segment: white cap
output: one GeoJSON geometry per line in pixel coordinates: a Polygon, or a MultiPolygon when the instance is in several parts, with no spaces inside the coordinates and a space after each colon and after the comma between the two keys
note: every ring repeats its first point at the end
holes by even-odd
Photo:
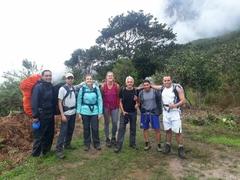
{"type": "Polygon", "coordinates": [[[71,73],[67,73],[65,76],[66,78],[70,77],[74,77],[75,76],[71,73]]]}

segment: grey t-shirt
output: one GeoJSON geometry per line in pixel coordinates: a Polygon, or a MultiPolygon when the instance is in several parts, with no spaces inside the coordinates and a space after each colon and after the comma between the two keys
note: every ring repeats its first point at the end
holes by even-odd
{"type": "Polygon", "coordinates": [[[140,101],[141,99],[141,104],[142,108],[144,108],[146,110],[151,110],[156,108],[157,106],[155,96],[155,91],[152,89],[151,88],[149,92],[148,92],[144,90],[141,91],[139,95],[140,101]]]}

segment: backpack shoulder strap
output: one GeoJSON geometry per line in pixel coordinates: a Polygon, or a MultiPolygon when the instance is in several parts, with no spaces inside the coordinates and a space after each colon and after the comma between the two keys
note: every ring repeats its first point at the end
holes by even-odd
{"type": "Polygon", "coordinates": [[[70,89],[68,88],[66,84],[62,86],[67,92],[63,98],[62,102],[63,101],[64,101],[70,93],[70,89]]]}
{"type": "Polygon", "coordinates": [[[173,83],[173,91],[176,97],[180,97],[179,96],[177,89],[178,85],[173,83]]]}

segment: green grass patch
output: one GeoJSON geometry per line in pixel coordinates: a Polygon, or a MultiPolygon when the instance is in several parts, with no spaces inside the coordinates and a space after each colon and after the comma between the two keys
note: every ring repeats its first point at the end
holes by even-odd
{"type": "Polygon", "coordinates": [[[233,139],[225,137],[213,137],[211,138],[210,139],[209,137],[208,142],[216,144],[221,144],[229,146],[240,147],[240,139],[233,139]]]}

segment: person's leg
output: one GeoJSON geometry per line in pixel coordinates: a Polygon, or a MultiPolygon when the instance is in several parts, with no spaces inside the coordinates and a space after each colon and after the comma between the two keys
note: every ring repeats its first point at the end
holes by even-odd
{"type": "Polygon", "coordinates": [[[54,135],[54,115],[52,115],[48,118],[45,119],[49,122],[47,124],[45,133],[43,137],[42,150],[42,151],[44,154],[50,151],[52,146],[54,135]]]}
{"type": "Polygon", "coordinates": [[[166,133],[166,144],[165,148],[163,152],[164,153],[166,154],[171,152],[171,146],[172,132],[171,128],[172,128],[171,118],[167,118],[169,117],[168,114],[170,112],[164,111],[163,112],[163,123],[164,129],[166,133]]]}
{"type": "Polygon", "coordinates": [[[70,121],[64,122],[61,121],[60,130],[57,143],[56,146],[56,153],[62,152],[63,150],[64,140],[66,136],[68,127],[68,122],[70,121]]]}
{"type": "Polygon", "coordinates": [[[40,128],[38,130],[34,130],[33,135],[34,142],[33,143],[33,148],[32,153],[31,153],[33,157],[38,157],[40,154],[42,150],[42,148],[43,138],[47,128],[48,124],[48,119],[40,119],[39,117],[40,124],[40,128]]]}
{"type": "Polygon", "coordinates": [[[108,114],[108,108],[104,107],[103,111],[104,121],[104,129],[106,140],[106,145],[107,147],[111,147],[111,145],[109,137],[109,129],[108,114]]]}
{"type": "Polygon", "coordinates": [[[88,147],[89,150],[91,142],[90,133],[90,116],[86,115],[82,115],[83,128],[84,132],[84,145],[86,149],[85,149],[86,151],[88,147]]]}
{"type": "Polygon", "coordinates": [[[154,115],[151,115],[152,123],[152,128],[154,129],[156,138],[156,141],[158,145],[161,143],[161,139],[160,126],[160,122],[158,116],[154,115]]]}
{"type": "Polygon", "coordinates": [[[175,116],[176,120],[172,121],[172,130],[175,134],[177,143],[178,143],[178,153],[180,158],[184,158],[186,157],[183,146],[182,130],[182,121],[180,119],[180,113],[179,115],[176,111],[173,115],[174,118],[175,116]]]}
{"type": "Polygon", "coordinates": [[[149,137],[149,126],[150,118],[148,114],[142,114],[141,117],[141,129],[143,129],[143,133],[145,141],[145,145],[146,143],[144,150],[149,150],[151,147],[149,137]]]}
{"type": "Polygon", "coordinates": [[[115,109],[110,111],[112,123],[112,131],[111,144],[115,146],[116,146],[116,137],[117,127],[118,123],[117,125],[118,121],[118,109],[115,109]]]}
{"type": "Polygon", "coordinates": [[[120,117],[120,122],[118,131],[118,135],[117,139],[116,148],[114,151],[115,152],[119,152],[122,146],[124,139],[126,130],[126,126],[124,116],[121,112],[120,117]]]}
{"type": "Polygon", "coordinates": [[[130,146],[134,148],[135,147],[136,149],[136,129],[137,113],[135,112],[133,113],[129,113],[130,119],[130,135],[129,140],[130,146]]]}
{"type": "Polygon", "coordinates": [[[70,149],[75,149],[74,147],[70,146],[70,145],[72,138],[73,133],[75,128],[75,122],[76,114],[68,116],[67,117],[68,121],[68,125],[67,132],[64,144],[64,147],[70,149]]]}
{"type": "Polygon", "coordinates": [[[90,119],[91,127],[93,142],[94,147],[99,149],[100,151],[100,145],[99,130],[99,124],[98,115],[92,115],[90,119]]]}

